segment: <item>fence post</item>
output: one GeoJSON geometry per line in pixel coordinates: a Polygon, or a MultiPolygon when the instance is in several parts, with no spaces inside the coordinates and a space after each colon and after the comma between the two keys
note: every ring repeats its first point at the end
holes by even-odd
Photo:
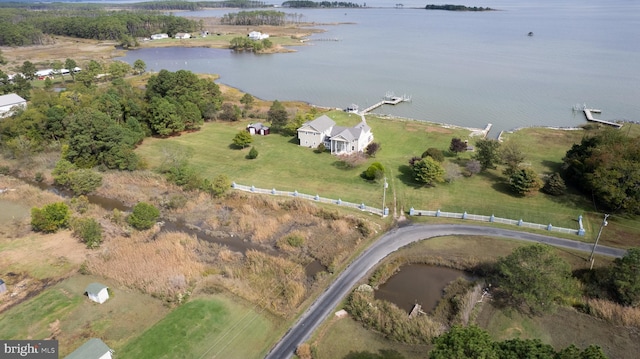
{"type": "Polygon", "coordinates": [[[439,217],[441,212],[439,208],[436,212],[435,216],[438,217],[439,217]]]}
{"type": "Polygon", "coordinates": [[[389,212],[389,208],[387,207],[385,207],[383,212],[383,216],[388,216],[389,212]]]}
{"type": "Polygon", "coordinates": [[[313,198],[317,201],[321,200],[320,199],[320,197],[317,193],[316,196],[313,198]]]}
{"type": "Polygon", "coordinates": [[[583,226],[582,220],[583,216],[581,214],[578,218],[579,226],[578,235],[581,236],[585,236],[585,230],[583,226]]]}
{"type": "Polygon", "coordinates": [[[493,213],[490,217],[489,221],[493,223],[495,221],[495,217],[493,213]]]}
{"type": "Polygon", "coordinates": [[[255,188],[252,184],[251,188],[251,192],[255,192],[255,188]]]}
{"type": "Polygon", "coordinates": [[[523,221],[521,218],[518,222],[518,226],[522,226],[523,225],[523,221]]]}
{"type": "Polygon", "coordinates": [[[465,211],[462,215],[462,219],[467,219],[467,212],[465,211]]]}
{"type": "Polygon", "coordinates": [[[341,205],[342,202],[340,198],[339,198],[336,203],[339,205],[341,205]]]}
{"type": "Polygon", "coordinates": [[[276,190],[274,187],[271,192],[274,196],[276,194],[276,190]]]}
{"type": "Polygon", "coordinates": [[[231,187],[235,189],[237,185],[235,184],[237,183],[233,182],[232,183],[231,187]]]}
{"type": "Polygon", "coordinates": [[[360,208],[362,210],[366,209],[364,208],[366,207],[364,203],[361,203],[360,208]]]}
{"type": "Polygon", "coordinates": [[[553,227],[551,223],[549,225],[548,223],[547,230],[550,231],[551,231],[553,227]]]}
{"type": "Polygon", "coordinates": [[[412,207],[411,206],[409,213],[410,216],[414,216],[415,209],[412,207]]]}
{"type": "Polygon", "coordinates": [[[294,197],[297,197],[298,195],[298,193],[296,189],[293,194],[294,197]]]}

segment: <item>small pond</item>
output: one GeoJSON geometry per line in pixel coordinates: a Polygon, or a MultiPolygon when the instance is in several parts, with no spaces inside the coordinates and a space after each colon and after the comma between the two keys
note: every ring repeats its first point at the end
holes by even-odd
{"type": "Polygon", "coordinates": [[[422,310],[426,312],[430,312],[435,308],[443,293],[443,289],[451,282],[460,277],[468,279],[473,279],[467,272],[449,268],[420,264],[409,264],[401,267],[400,271],[390,278],[375,291],[375,298],[389,301],[401,308],[409,313],[416,303],[422,305],[422,310]]]}

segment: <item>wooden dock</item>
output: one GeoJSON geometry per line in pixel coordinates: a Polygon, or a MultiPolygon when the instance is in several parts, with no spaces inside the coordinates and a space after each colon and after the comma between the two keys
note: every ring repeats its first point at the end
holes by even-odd
{"type": "Polygon", "coordinates": [[[618,128],[622,128],[622,124],[621,124],[614,122],[598,119],[594,118],[592,114],[595,113],[601,113],[601,110],[595,109],[584,108],[583,111],[587,121],[599,123],[607,125],[618,128]]]}
{"type": "Polygon", "coordinates": [[[416,303],[413,307],[409,315],[409,318],[413,318],[420,314],[427,314],[423,311],[422,310],[421,305],[416,303]]]}
{"type": "Polygon", "coordinates": [[[411,98],[405,95],[403,96],[396,96],[392,93],[388,92],[381,102],[379,102],[372,105],[360,112],[360,114],[364,115],[370,112],[375,109],[384,105],[396,105],[402,102],[407,102],[411,101],[411,98]]]}

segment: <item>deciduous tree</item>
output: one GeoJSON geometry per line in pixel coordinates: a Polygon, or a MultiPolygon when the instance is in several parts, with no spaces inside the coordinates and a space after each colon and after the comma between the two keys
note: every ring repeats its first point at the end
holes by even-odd
{"type": "Polygon", "coordinates": [[[276,132],[279,132],[285,128],[289,120],[288,118],[288,114],[285,107],[278,100],[274,100],[267,114],[267,119],[271,124],[271,129],[276,132]]]}
{"type": "Polygon", "coordinates": [[[467,148],[467,144],[459,138],[452,138],[450,145],[449,150],[457,155],[461,152],[465,152],[467,148]]]}
{"type": "Polygon", "coordinates": [[[556,254],[550,246],[535,244],[517,248],[508,256],[499,259],[496,265],[497,274],[495,279],[503,296],[505,302],[533,314],[538,314],[551,311],[556,304],[565,302],[577,294],[577,280],[573,278],[570,265],[556,254]]]}
{"type": "Polygon", "coordinates": [[[253,138],[249,132],[245,130],[241,130],[241,131],[237,133],[233,139],[233,144],[238,147],[240,148],[244,148],[251,144],[253,142],[253,138]]]}
{"type": "Polygon", "coordinates": [[[614,262],[611,273],[611,283],[619,302],[625,305],[636,307],[640,306],[640,248],[632,248],[628,250],[626,255],[621,258],[617,258],[614,262]]]}
{"type": "Polygon", "coordinates": [[[436,161],[428,156],[417,161],[413,164],[412,168],[415,180],[421,183],[429,185],[433,185],[437,182],[444,182],[445,172],[441,164],[436,161]]]}
{"type": "Polygon", "coordinates": [[[481,139],[476,142],[476,146],[474,158],[480,162],[482,170],[490,169],[494,169],[499,162],[499,152],[500,144],[497,140],[485,139],[481,139]]]}

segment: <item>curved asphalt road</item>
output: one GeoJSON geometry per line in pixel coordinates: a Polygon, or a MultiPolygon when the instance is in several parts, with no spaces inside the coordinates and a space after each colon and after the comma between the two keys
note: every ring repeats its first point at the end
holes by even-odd
{"type": "MultiPolygon", "coordinates": [[[[277,359],[290,358],[294,353],[298,345],[305,342],[313,332],[349,292],[354,285],[372,268],[385,257],[396,250],[413,242],[434,237],[456,235],[474,235],[502,237],[525,241],[543,243],[559,247],[588,252],[592,250],[592,244],[518,231],[481,226],[437,224],[438,225],[411,225],[391,230],[374,243],[346,268],[337,278],[316,300],[271,350],[267,355],[265,359],[277,359]]],[[[627,251],[603,246],[598,246],[595,253],[607,256],[622,257],[627,251]]]]}

